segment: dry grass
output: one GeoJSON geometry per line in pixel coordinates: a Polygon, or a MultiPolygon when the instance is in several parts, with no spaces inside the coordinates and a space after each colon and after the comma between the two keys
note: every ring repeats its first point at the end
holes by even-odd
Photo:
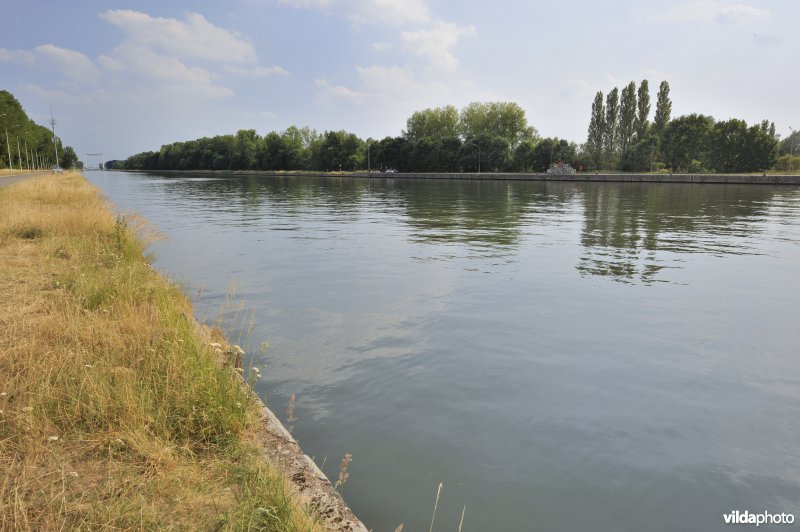
{"type": "Polygon", "coordinates": [[[0,169],[0,176],[9,175],[23,174],[30,173],[34,173],[34,171],[30,171],[26,169],[21,170],[17,168],[18,169],[3,168],[5,169],[0,169]]]}
{"type": "Polygon", "coordinates": [[[238,529],[305,530],[316,528],[288,494],[284,479],[272,471],[254,444],[255,406],[230,369],[223,366],[191,319],[191,307],[182,293],[152,270],[143,256],[144,247],[125,222],[114,218],[97,192],[80,174],[42,175],[0,189],[0,359],[0,529],[238,529]]]}

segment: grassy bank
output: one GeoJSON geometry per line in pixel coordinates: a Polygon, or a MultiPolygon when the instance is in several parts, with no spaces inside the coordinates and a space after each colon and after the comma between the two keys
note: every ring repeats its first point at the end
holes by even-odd
{"type": "Polygon", "coordinates": [[[35,173],[35,171],[24,169],[16,169],[4,168],[0,170],[0,176],[11,175],[25,174],[30,173],[35,173]]]}
{"type": "Polygon", "coordinates": [[[268,467],[256,443],[258,405],[209,343],[222,339],[197,330],[188,301],[176,287],[164,281],[143,258],[144,246],[123,220],[115,219],[95,189],[79,174],[41,175],[0,189],[0,382],[0,529],[49,529],[134,528],[310,530],[316,528],[289,494],[284,478],[268,467]]]}

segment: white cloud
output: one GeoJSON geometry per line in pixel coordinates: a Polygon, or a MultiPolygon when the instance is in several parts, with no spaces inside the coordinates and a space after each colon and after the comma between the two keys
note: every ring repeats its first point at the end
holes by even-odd
{"type": "Polygon", "coordinates": [[[718,10],[715,16],[715,21],[725,24],[738,24],[757,19],[767,18],[771,12],[767,10],[741,4],[737,4],[730,6],[726,6],[718,10]]]}
{"type": "Polygon", "coordinates": [[[398,26],[413,23],[427,23],[432,19],[427,6],[423,0],[355,0],[350,2],[350,20],[356,24],[389,24],[398,26]]]}
{"type": "Polygon", "coordinates": [[[135,43],[159,50],[169,55],[184,58],[191,58],[231,62],[253,62],[257,59],[254,47],[238,34],[215,26],[207,21],[202,15],[195,13],[188,13],[185,20],[170,18],[152,17],[146,13],[130,10],[109,10],[99,15],[102,19],[121,28],[135,43]]]}
{"type": "Polygon", "coordinates": [[[477,33],[474,26],[459,26],[453,22],[438,21],[432,28],[413,31],[405,31],[401,33],[404,49],[413,54],[427,58],[431,66],[449,72],[455,71],[458,66],[458,60],[453,54],[450,49],[457,44],[460,38],[471,36],[477,33]]]}
{"type": "Polygon", "coordinates": [[[9,50],[4,48],[0,48],[0,61],[6,62],[23,63],[29,64],[34,62],[35,57],[33,52],[26,50],[9,50]]]}
{"type": "MultiPolygon", "coordinates": [[[[33,84],[28,84],[24,86],[25,90],[37,96],[42,100],[47,101],[67,102],[91,105],[112,101],[113,97],[106,89],[100,89],[77,91],[66,91],[55,89],[49,89],[33,84]]],[[[45,121],[50,119],[50,115],[39,115],[40,121],[45,121]]]]}
{"type": "Polygon", "coordinates": [[[647,18],[648,21],[661,22],[700,22],[709,23],[714,22],[726,25],[737,25],[759,19],[770,17],[770,11],[740,3],[736,4],[726,4],[718,0],[693,0],[684,2],[669,10],[659,13],[647,18]]]}
{"type": "Polygon", "coordinates": [[[227,73],[245,76],[262,77],[277,76],[284,76],[289,75],[289,72],[280,66],[268,67],[257,66],[255,67],[245,68],[234,66],[226,65],[222,68],[227,73]]]}
{"type": "Polygon", "coordinates": [[[332,100],[342,100],[354,103],[362,103],[368,99],[369,95],[363,92],[355,91],[344,86],[338,85],[333,85],[326,79],[315,79],[314,84],[318,87],[317,100],[322,103],[326,103],[332,100]]]}
{"type": "Polygon", "coordinates": [[[120,75],[127,75],[138,81],[145,79],[149,79],[158,83],[159,90],[166,90],[183,94],[206,98],[215,98],[229,96],[234,94],[229,88],[213,84],[214,77],[208,70],[197,67],[191,67],[183,63],[179,59],[158,54],[146,46],[133,43],[124,43],[109,54],[100,58],[99,62],[110,70],[120,75]]]}
{"type": "Polygon", "coordinates": [[[279,0],[280,3],[288,5],[299,8],[322,8],[327,7],[332,4],[332,0],[279,0]]]}
{"type": "Polygon", "coordinates": [[[70,78],[86,81],[96,81],[100,73],[96,65],[85,55],[76,51],[63,48],[50,44],[46,44],[35,47],[36,55],[51,66],[70,78]]]}
{"type": "Polygon", "coordinates": [[[34,50],[9,50],[0,48],[0,61],[12,62],[44,67],[54,70],[72,79],[88,82],[96,81],[100,73],[98,67],[85,55],[79,52],[49,44],[37,46],[34,50]]]}
{"type": "Polygon", "coordinates": [[[393,47],[392,43],[386,42],[376,42],[371,45],[371,46],[373,50],[380,52],[388,50],[392,48],[394,48],[393,47]]]}
{"type": "Polygon", "coordinates": [[[446,86],[440,83],[432,82],[428,83],[417,81],[410,69],[397,66],[388,66],[374,65],[369,67],[356,66],[356,70],[365,88],[371,93],[378,96],[387,96],[393,99],[406,99],[413,98],[423,95],[428,98],[432,93],[445,93],[449,92],[446,86]]]}

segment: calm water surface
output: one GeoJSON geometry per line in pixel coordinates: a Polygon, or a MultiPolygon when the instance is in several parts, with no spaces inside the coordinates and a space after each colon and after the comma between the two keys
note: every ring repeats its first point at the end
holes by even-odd
{"type": "Polygon", "coordinates": [[[95,172],[87,174],[121,210],[133,210],[150,220],[168,239],[154,245],[158,267],[188,285],[200,317],[215,318],[233,282],[239,302],[255,316],[247,351],[266,376],[256,389],[282,419],[291,394],[298,398],[293,433],[332,479],[345,452],[354,455],[344,497],[370,528],[390,531],[403,522],[407,531],[428,530],[438,483],[444,483],[434,529],[455,531],[465,505],[464,531],[724,530],[722,513],[738,510],[800,513],[800,305],[800,189],[763,186],[600,184],[249,177],[195,178],[95,172]]]}

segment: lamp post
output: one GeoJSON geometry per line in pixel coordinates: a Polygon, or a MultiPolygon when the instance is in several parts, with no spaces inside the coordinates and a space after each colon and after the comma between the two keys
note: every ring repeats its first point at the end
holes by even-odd
{"type": "Polygon", "coordinates": [[[371,167],[370,148],[371,144],[368,140],[367,142],[367,148],[368,168],[368,174],[372,175],[371,174],[371,167]]]}
{"type": "Polygon", "coordinates": [[[478,173],[481,173],[481,153],[480,148],[477,144],[473,142],[472,144],[475,148],[476,147],[478,155],[478,173]]]}

